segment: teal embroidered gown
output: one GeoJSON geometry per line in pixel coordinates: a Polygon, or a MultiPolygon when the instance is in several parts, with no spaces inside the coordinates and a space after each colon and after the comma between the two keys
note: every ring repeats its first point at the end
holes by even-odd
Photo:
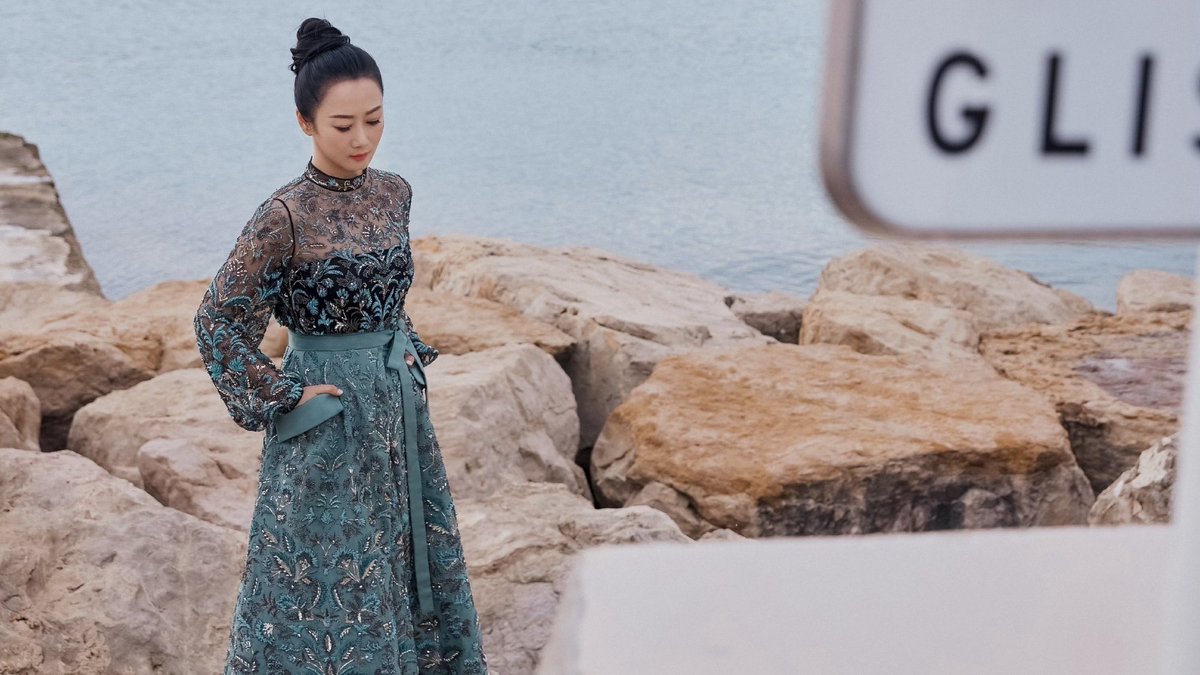
{"type": "Polygon", "coordinates": [[[303,173],[274,192],[253,214],[208,289],[193,319],[201,358],[233,420],[246,430],[265,431],[260,474],[246,560],[231,624],[225,672],[403,675],[447,674],[487,675],[482,639],[442,456],[430,418],[423,371],[439,354],[419,338],[403,304],[414,274],[408,231],[411,186],[398,174],[372,168],[349,180],[322,173],[310,160],[303,173]],[[412,366],[420,377],[400,376],[386,345],[331,351],[287,348],[279,368],[258,348],[271,315],[293,334],[321,336],[396,330],[420,361],[412,366]],[[333,383],[344,391],[335,410],[315,397],[298,406],[304,385],[333,383]],[[425,537],[415,545],[408,479],[418,469],[425,537]],[[427,556],[422,578],[424,602],[418,602],[417,553],[427,556]],[[415,400],[415,420],[405,419],[404,410],[415,400]],[[419,467],[409,466],[406,457],[416,456],[419,467]],[[415,454],[405,439],[417,439],[415,454]]]}

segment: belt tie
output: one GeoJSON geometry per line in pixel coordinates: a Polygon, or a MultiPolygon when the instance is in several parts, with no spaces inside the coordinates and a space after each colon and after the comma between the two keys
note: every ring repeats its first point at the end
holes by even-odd
{"type": "Polygon", "coordinates": [[[401,377],[401,387],[405,452],[407,469],[408,503],[413,541],[413,552],[419,605],[425,613],[434,610],[433,601],[420,465],[419,461],[415,382],[425,389],[426,379],[421,360],[410,337],[404,329],[363,333],[316,335],[299,334],[289,330],[289,346],[294,350],[337,350],[365,348],[388,344],[386,367],[397,371],[401,377]],[[405,352],[414,354],[414,364],[409,367],[404,358],[405,352]]]}

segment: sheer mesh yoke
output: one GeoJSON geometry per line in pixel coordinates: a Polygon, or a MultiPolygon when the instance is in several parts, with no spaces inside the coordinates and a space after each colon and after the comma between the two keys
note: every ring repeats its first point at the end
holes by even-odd
{"type": "Polygon", "coordinates": [[[408,228],[412,186],[398,174],[372,168],[351,179],[336,178],[318,170],[310,160],[303,173],[274,192],[256,210],[239,235],[227,259],[212,280],[194,318],[194,325],[202,361],[236,424],[249,430],[263,430],[271,419],[296,407],[304,387],[298,379],[278,369],[259,348],[270,318],[301,334],[329,334],[403,329],[411,336],[423,366],[430,364],[439,352],[421,341],[403,304],[414,275],[408,228]]]}

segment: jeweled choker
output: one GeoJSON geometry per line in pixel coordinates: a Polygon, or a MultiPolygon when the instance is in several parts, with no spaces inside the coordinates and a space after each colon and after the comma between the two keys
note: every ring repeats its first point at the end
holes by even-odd
{"type": "Polygon", "coordinates": [[[324,188],[336,191],[350,191],[358,188],[365,182],[367,174],[366,170],[360,175],[350,178],[340,178],[332,176],[322,171],[314,165],[310,157],[308,164],[304,173],[305,177],[324,188]]]}

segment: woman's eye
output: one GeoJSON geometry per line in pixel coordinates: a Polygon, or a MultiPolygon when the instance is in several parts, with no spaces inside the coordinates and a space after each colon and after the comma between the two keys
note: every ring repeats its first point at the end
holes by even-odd
{"type": "Polygon", "coordinates": [[[334,127],[339,131],[344,132],[348,131],[351,127],[334,127]]]}
{"type": "Polygon", "coordinates": [[[376,120],[374,121],[370,121],[367,123],[374,126],[379,124],[383,121],[381,120],[376,120]]]}

